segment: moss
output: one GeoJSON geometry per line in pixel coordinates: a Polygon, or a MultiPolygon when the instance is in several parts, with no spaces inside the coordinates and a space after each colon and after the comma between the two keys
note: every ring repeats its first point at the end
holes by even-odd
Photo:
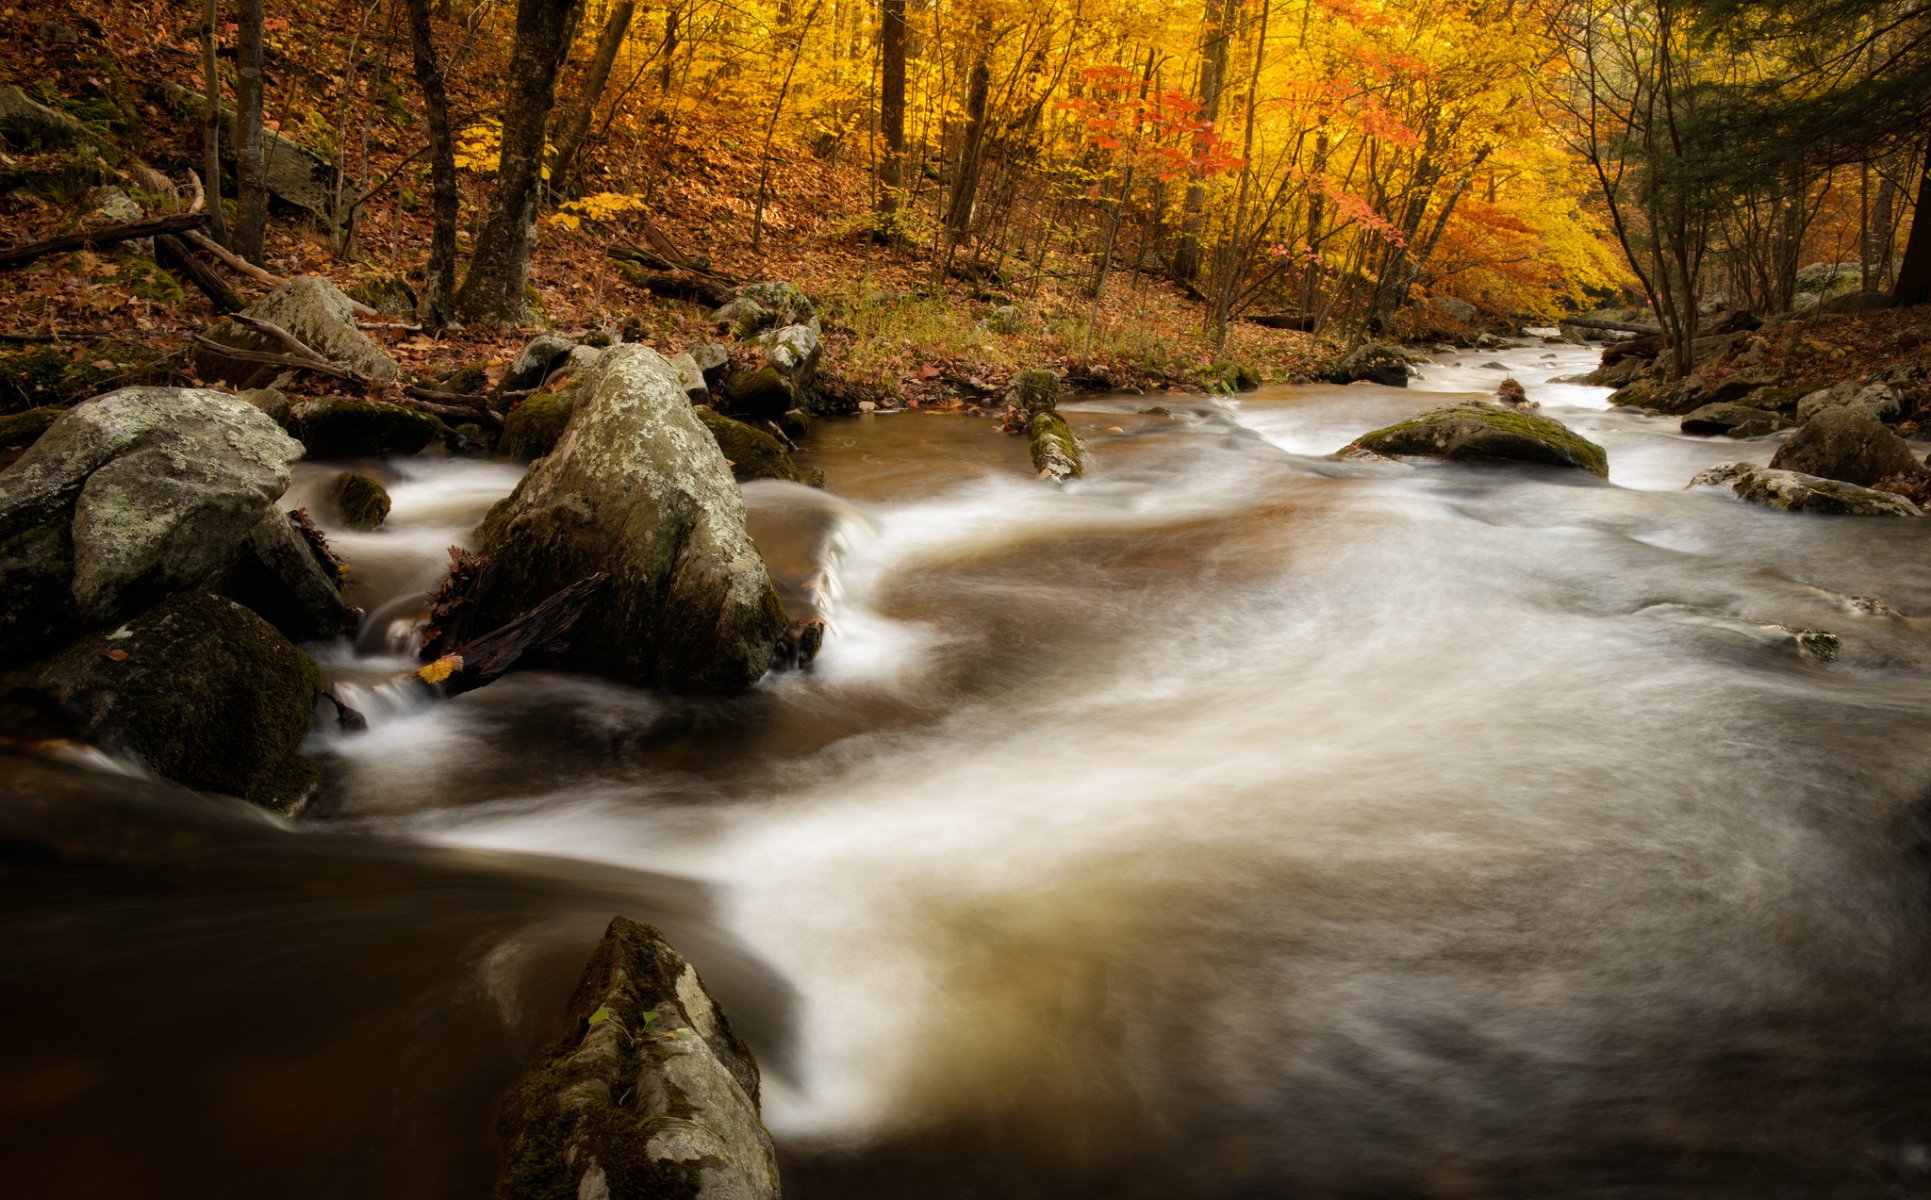
{"type": "Polygon", "coordinates": [[[53,346],[44,346],[0,356],[0,404],[8,408],[33,407],[48,399],[57,398],[61,393],[60,382],[71,361],[71,351],[53,346]]]}
{"type": "Polygon", "coordinates": [[[381,484],[367,475],[351,472],[344,472],[336,477],[331,489],[331,498],[344,523],[353,529],[372,530],[382,525],[391,509],[391,498],[381,484]]]}
{"type": "Polygon", "coordinates": [[[489,381],[486,369],[479,365],[468,365],[456,369],[443,376],[438,382],[438,387],[442,390],[464,395],[480,395],[488,389],[489,381]]]}
{"type": "Polygon", "coordinates": [[[1452,461],[1491,462],[1534,462],[1581,468],[1606,479],[1608,472],[1606,451],[1551,418],[1488,406],[1462,406],[1437,410],[1366,434],[1353,445],[1378,454],[1443,458],[1452,461]]]}
{"type": "Polygon", "coordinates": [[[531,461],[549,454],[561,437],[577,407],[580,390],[567,384],[556,392],[541,392],[522,401],[506,417],[498,448],[506,456],[524,461],[531,461]]]}
{"type": "Polygon", "coordinates": [[[117,177],[112,169],[91,148],[30,156],[0,168],[0,198],[21,197],[43,200],[62,205],[72,205],[97,188],[113,183],[117,177]]]}
{"type": "Polygon", "coordinates": [[[1141,415],[1168,417],[1172,416],[1171,410],[1163,406],[1154,406],[1141,410],[1141,415]]]}
{"type": "Polygon", "coordinates": [[[731,376],[724,390],[733,411],[773,417],[798,407],[806,401],[793,381],[774,366],[766,365],[754,371],[739,371],[731,376]]]}
{"type": "Polygon", "coordinates": [[[347,289],[348,296],[386,316],[395,317],[411,317],[416,311],[417,299],[413,288],[400,276],[389,274],[379,274],[356,282],[347,289]]]}
{"type": "Polygon", "coordinates": [[[716,441],[737,480],[772,479],[802,482],[802,477],[783,446],[776,438],[754,427],[719,414],[707,407],[700,406],[693,410],[716,441]]]}
{"type": "Polygon", "coordinates": [[[312,459],[408,456],[421,451],[439,432],[442,424],[430,414],[392,404],[342,398],[331,398],[302,405],[296,415],[298,433],[312,459]]]}
{"type": "Polygon", "coordinates": [[[132,293],[138,298],[174,306],[184,305],[187,298],[179,282],[150,257],[138,254],[127,256],[125,278],[132,293]]]}
{"type": "Polygon", "coordinates": [[[1058,481],[1068,477],[1083,477],[1085,465],[1080,444],[1063,418],[1053,411],[1042,411],[1034,414],[1028,422],[1031,458],[1035,470],[1058,481]]]}
{"type": "Polygon", "coordinates": [[[1258,370],[1246,364],[1228,360],[1221,360],[1210,367],[1207,374],[1208,381],[1215,389],[1230,392],[1251,392],[1261,386],[1262,378],[1258,370]]]}
{"type": "Polygon", "coordinates": [[[23,447],[38,439],[66,410],[56,406],[43,406],[0,418],[0,449],[23,447]]]}
{"type": "Polygon", "coordinates": [[[1027,370],[1017,374],[1011,379],[1006,397],[1007,401],[1028,414],[1055,410],[1062,388],[1060,378],[1052,372],[1044,370],[1027,370]]]}

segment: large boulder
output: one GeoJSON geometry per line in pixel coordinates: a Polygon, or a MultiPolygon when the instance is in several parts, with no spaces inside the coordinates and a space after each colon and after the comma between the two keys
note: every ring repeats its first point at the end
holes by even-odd
{"type": "Polygon", "coordinates": [[[557,386],[548,386],[519,403],[505,418],[497,449],[504,456],[521,461],[533,461],[550,453],[567,427],[583,393],[581,380],[573,376],[557,386]]]}
{"type": "Polygon", "coordinates": [[[302,447],[253,406],[231,395],[204,389],[126,388],[82,403],[53,424],[0,478],[0,667],[46,651],[49,640],[129,615],[176,591],[202,585],[221,574],[285,489],[302,447]]]}
{"type": "Polygon", "coordinates": [[[1807,423],[1822,412],[1832,409],[1855,406],[1867,408],[1882,420],[1897,417],[1901,411],[1901,402],[1897,391],[1882,381],[1863,383],[1846,381],[1805,394],[1797,403],[1796,414],[1799,423],[1807,423]]]}
{"type": "Polygon", "coordinates": [[[73,116],[42,105],[29,98],[17,85],[0,86],[0,143],[14,150],[31,152],[73,149],[83,149],[110,162],[118,159],[118,153],[110,143],[73,116]]]}
{"type": "Polygon", "coordinates": [[[1683,418],[1680,427],[1685,434],[1704,436],[1720,435],[1735,438],[1749,438],[1763,436],[1790,427],[1791,421],[1777,413],[1734,403],[1711,403],[1694,410],[1683,418]]]}
{"type": "Polygon", "coordinates": [[[442,423],[433,415],[395,404],[335,396],[301,401],[291,406],[291,420],[311,459],[379,458],[404,457],[416,454],[437,437],[442,423]]]}
{"type": "Polygon", "coordinates": [[[1794,471],[1772,469],[1740,461],[1709,468],[1693,478],[1689,486],[1723,486],[1745,501],[1782,511],[1835,515],[1869,515],[1920,516],[1920,510],[1908,500],[1896,495],[1794,471]]]}
{"type": "Polygon", "coordinates": [[[743,688],[760,678],[787,621],[763,561],[746,533],[743,500],[717,443],[698,419],[667,360],[645,346],[614,346],[581,380],[582,397],[554,452],[536,463],[511,495],[492,509],[481,528],[481,548],[498,566],[498,586],[491,603],[509,617],[536,604],[564,585],[601,571],[610,576],[574,629],[562,661],[582,670],[641,685],[713,689],[743,688]]]}
{"type": "Polygon", "coordinates": [[[69,724],[72,736],[133,758],[158,775],[193,788],[240,796],[277,811],[294,812],[311,796],[320,775],[315,765],[295,752],[308,731],[323,686],[313,661],[247,607],[206,591],[178,595],[111,630],[87,634],[29,671],[17,685],[69,724]]]}
{"type": "Polygon", "coordinates": [[[1540,464],[1581,469],[1606,478],[1608,471],[1606,451],[1551,418],[1489,405],[1457,405],[1431,410],[1414,418],[1365,434],[1348,448],[1386,456],[1415,456],[1466,462],[1540,464]]]}
{"type": "Polygon", "coordinates": [[[1325,382],[1344,384],[1365,381],[1392,387],[1407,387],[1409,375],[1407,359],[1398,348],[1380,343],[1369,342],[1357,347],[1324,375],[1325,382]]]}
{"type": "Polygon", "coordinates": [[[705,989],[696,971],[652,927],[619,916],[611,922],[568,1003],[568,1030],[517,1084],[505,1108],[503,1127],[510,1143],[495,1195],[500,1199],[593,1198],[597,1200],[777,1200],[780,1188],[774,1145],[760,1118],[758,1064],[705,989]]]}
{"type": "Polygon", "coordinates": [[[300,642],[336,637],[354,628],[356,612],[345,603],[340,590],[342,581],[337,564],[325,564],[295,513],[284,513],[272,507],[238,548],[226,571],[212,585],[224,595],[243,604],[268,621],[285,636],[300,642]]]}
{"type": "Polygon", "coordinates": [[[819,334],[807,324],[785,326],[763,334],[756,339],[763,356],[762,367],[740,372],[732,377],[725,389],[732,411],[760,420],[775,420],[793,408],[809,408],[818,388],[818,371],[824,348],[819,334]]]}
{"type": "Polygon", "coordinates": [[[1918,475],[1927,470],[1903,439],[1882,424],[1874,412],[1860,404],[1821,411],[1792,435],[1771,459],[1770,467],[1866,486],[1892,475],[1918,475]]]}
{"type": "Polygon", "coordinates": [[[782,443],[764,431],[722,415],[707,407],[699,407],[693,410],[715,439],[737,480],[741,482],[759,479],[774,479],[795,482],[804,481],[782,443]]]}
{"type": "MultiPolygon", "coordinates": [[[[350,299],[326,279],[314,275],[294,278],[245,310],[246,315],[277,325],[326,358],[345,365],[373,380],[397,378],[399,371],[396,361],[355,326],[350,299]]],[[[244,362],[223,356],[218,350],[200,346],[193,355],[194,366],[203,380],[225,383],[239,390],[267,386],[286,369],[275,365],[244,362]]],[[[287,350],[266,335],[225,319],[207,333],[209,340],[234,348],[285,354],[287,350]]]]}

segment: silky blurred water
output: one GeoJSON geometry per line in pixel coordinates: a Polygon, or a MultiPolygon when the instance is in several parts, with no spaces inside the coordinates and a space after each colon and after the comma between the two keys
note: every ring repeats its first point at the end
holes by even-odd
{"type": "MultiPolygon", "coordinates": [[[[315,1014],[230,1046],[218,1027],[250,1020],[259,963],[241,944],[212,952],[195,930],[214,918],[196,886],[116,911],[142,933],[146,983],[215,1016],[207,1042],[153,1058],[162,1075],[211,1058],[257,1091],[302,1091],[298,1060],[402,1040],[407,1059],[322,1083],[292,1139],[438,1169],[369,1173],[357,1195],[474,1195],[490,1175],[487,1113],[519,1059],[544,1038],[601,918],[615,911],[665,922],[754,1037],[791,1196],[1883,1196],[1925,1193],[1931,1154],[1925,838],[1931,579],[1918,522],[1790,517],[1683,484],[1712,462],[1769,459],[1776,441],[1695,440],[1556,378],[1589,370],[1592,349],[1536,346],[1447,357],[1407,388],[1279,387],[1240,397],[1102,397],[1066,406],[1092,457],[1089,477],[1061,492],[1031,477],[1022,443],[967,415],[910,412],[823,423],[801,464],[825,469],[830,492],[768,482],[745,488],[755,533],[795,614],[816,610],[832,629],[816,671],[772,676],[746,697],[690,700],[531,672],[441,705],[384,698],[408,616],[513,471],[449,459],[387,465],[396,509],[382,531],[338,536],[370,628],[318,656],[371,713],[368,733],[317,732],[331,780],[286,869],[254,922],[222,909],[238,943],[268,939],[315,1014]],[[1508,377],[1610,454],[1610,480],[1543,469],[1333,460],[1355,435],[1508,377]],[[372,872],[415,894],[360,922],[317,880],[372,872]],[[423,955],[414,931],[455,926],[462,949],[423,955]],[[401,1147],[430,1096],[453,1115],[401,1147]],[[1804,628],[1842,639],[1831,661],[1800,648],[1804,628]],[[424,1003],[472,1014],[443,1031],[424,1026],[424,1003]]],[[[213,1118],[142,1110],[174,1139],[152,1155],[141,1195],[228,1194],[185,1170],[183,1153],[247,1158],[253,1181],[288,1196],[342,1194],[251,1150],[213,1118]]],[[[13,979],[38,1014],[8,1040],[42,1036],[76,979],[42,963],[13,979]]],[[[72,1040],[153,1037],[139,1002],[72,1040]]],[[[324,522],[331,465],[315,464],[294,488],[324,522]]],[[[136,1119],[82,1087],[95,1128],[136,1119]]]]}

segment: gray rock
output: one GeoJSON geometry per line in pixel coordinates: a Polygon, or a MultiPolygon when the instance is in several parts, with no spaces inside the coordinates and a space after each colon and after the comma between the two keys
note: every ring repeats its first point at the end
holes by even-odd
{"type": "Polygon", "coordinates": [[[819,366],[823,353],[823,343],[817,332],[807,325],[790,325],[758,335],[756,342],[762,353],[764,366],[755,371],[741,372],[732,378],[726,388],[733,410],[759,420],[777,420],[787,410],[809,406],[817,391],[819,366]]]}
{"type": "Polygon", "coordinates": [[[1742,461],[1713,467],[1696,475],[1689,485],[1726,487],[1743,500],[1782,511],[1836,515],[1869,515],[1922,516],[1916,506],[1899,496],[1795,471],[1766,468],[1742,461]]]}
{"type": "Polygon", "coordinates": [[[30,152],[82,148],[89,150],[110,162],[118,160],[118,153],[112,145],[73,116],[47,107],[32,100],[16,85],[0,86],[0,142],[13,149],[30,152]]]}
{"type": "Polygon", "coordinates": [[[1777,413],[1733,403],[1712,403],[1694,410],[1683,418],[1680,429],[1687,434],[1705,436],[1721,435],[1736,438],[1749,438],[1763,436],[1789,427],[1792,422],[1777,413]]]}
{"type": "Polygon", "coordinates": [[[1353,350],[1324,377],[1327,382],[1341,384],[1365,381],[1392,387],[1406,387],[1409,376],[1407,360],[1398,348],[1384,344],[1369,342],[1353,350]]]}
{"type": "Polygon", "coordinates": [[[303,450],[258,409],[231,395],[202,389],[126,388],[80,404],[54,423],[0,478],[0,666],[44,651],[48,639],[94,624],[117,620],[183,588],[196,587],[218,575],[288,485],[291,467],[303,450]]]}
{"type": "MultiPolygon", "coordinates": [[[[355,326],[350,300],[328,280],[314,275],[294,278],[245,310],[247,315],[276,324],[330,360],[347,365],[367,377],[381,381],[399,376],[398,364],[355,326]]],[[[239,390],[267,387],[285,370],[276,366],[235,361],[207,348],[198,348],[194,355],[195,368],[203,379],[227,383],[239,390]]],[[[217,343],[244,349],[286,353],[284,348],[264,335],[224,319],[206,335],[217,343]]]]}
{"type": "Polygon", "coordinates": [[[1061,415],[1055,409],[1047,408],[1032,412],[1026,424],[1031,459],[1039,478],[1061,485],[1068,479],[1084,476],[1086,465],[1082,446],[1061,415]]]}
{"type": "Polygon", "coordinates": [[[326,569],[290,514],[271,508],[241,544],[219,582],[218,590],[264,618],[286,637],[298,641],[323,640],[341,635],[353,629],[356,615],[342,598],[338,579],[326,569]]]}
{"type": "Polygon", "coordinates": [[[1883,382],[1859,383],[1847,381],[1809,394],[1800,399],[1797,406],[1797,417],[1800,423],[1806,423],[1821,413],[1830,409],[1856,405],[1869,409],[1881,420],[1898,417],[1902,409],[1898,392],[1883,382]]]}
{"type": "Polygon", "coordinates": [[[610,576],[573,631],[562,661],[579,669],[641,685],[707,689],[746,688],[763,674],[787,621],[763,561],[746,533],[743,501],[717,443],[697,418],[670,364],[646,346],[613,347],[580,381],[582,399],[554,451],[534,465],[512,494],[493,508],[480,529],[483,551],[496,562],[500,584],[495,602],[506,617],[525,610],[561,587],[600,571],[610,576]]]}
{"type": "Polygon", "coordinates": [[[740,289],[740,296],[751,299],[772,315],[771,324],[781,327],[791,325],[811,325],[816,333],[817,312],[814,304],[804,292],[791,283],[783,281],[768,281],[747,285],[740,289]]]}
{"type": "Polygon", "coordinates": [[[778,1200],[780,1185],[773,1142],[761,1122],[757,1063],[705,989],[697,973],[651,926],[615,917],[595,951],[569,1002],[568,1031],[516,1085],[503,1124],[510,1143],[496,1193],[500,1197],[560,1196],[592,1200],[649,1200],[672,1196],[698,1200],[778,1200]]]}
{"type": "Polygon", "coordinates": [[[342,397],[325,397],[300,401],[290,408],[294,425],[311,459],[377,458],[404,457],[420,452],[437,436],[442,424],[431,414],[393,404],[342,397]]]}
{"type": "Polygon", "coordinates": [[[293,419],[290,401],[285,394],[275,388],[258,388],[239,392],[240,398],[258,409],[286,430],[292,427],[293,419]]]}
{"type": "Polygon", "coordinates": [[[554,364],[545,382],[547,384],[569,375],[582,372],[594,366],[604,352],[602,348],[585,345],[576,345],[558,362],[554,364]]]}
{"type": "Polygon", "coordinates": [[[1889,293],[1878,291],[1853,291],[1845,294],[1826,298],[1816,303],[1813,312],[1822,315],[1840,315],[1865,313],[1886,310],[1892,306],[1893,300],[1889,293]]]}
{"type": "MultiPolygon", "coordinates": [[[[118,224],[142,220],[147,214],[125,191],[117,187],[109,186],[101,189],[92,197],[93,209],[89,216],[90,223],[107,224],[118,224]]],[[[152,239],[138,239],[148,244],[151,253],[152,239]]]]}
{"type": "Polygon", "coordinates": [[[988,330],[996,334],[1007,335],[1018,333],[1024,326],[1025,317],[1024,312],[1018,305],[1008,304],[994,307],[985,318],[985,325],[988,330]]]}
{"type": "Polygon", "coordinates": [[[513,361],[503,377],[499,386],[501,391],[526,391],[539,387],[576,346],[575,342],[558,334],[540,334],[524,346],[513,361]]]}
{"type": "Polygon", "coordinates": [[[712,315],[712,323],[717,330],[741,339],[749,338],[758,332],[776,323],[777,316],[749,296],[740,296],[717,308],[712,315]]]}
{"type": "Polygon", "coordinates": [[[1055,410],[1063,391],[1062,379],[1052,371],[1041,369],[1021,371],[1012,377],[1004,397],[1007,404],[1029,415],[1040,412],[1055,410]]]}
{"type": "Polygon", "coordinates": [[[690,353],[681,353],[671,357],[668,361],[677,374],[686,395],[694,405],[709,403],[709,388],[701,369],[690,353]]]}
{"type": "Polygon", "coordinates": [[[707,384],[714,387],[721,381],[730,364],[730,355],[726,347],[717,343],[707,343],[694,347],[689,353],[694,363],[703,374],[707,384]]]}
{"type": "Polygon", "coordinates": [[[758,479],[774,479],[796,482],[804,481],[782,443],[765,431],[724,416],[707,407],[697,407],[695,411],[700,420],[713,436],[737,480],[743,482],[758,479]]]}
{"type": "Polygon", "coordinates": [[[1480,311],[1475,304],[1455,297],[1442,295],[1429,297],[1426,304],[1452,320],[1466,324],[1472,323],[1478,318],[1480,311]]]}
{"type": "Polygon", "coordinates": [[[241,604],[203,590],[176,596],[112,629],[85,635],[27,673],[22,686],[73,723],[73,736],[132,758],[160,776],[189,787],[239,796],[281,813],[297,811],[312,794],[320,777],[316,765],[295,753],[309,729],[323,686],[314,662],[262,619],[241,604]]]}
{"type": "Polygon", "coordinates": [[[1772,459],[1769,466],[1868,487],[1889,475],[1920,475],[1927,470],[1903,439],[1883,425],[1873,411],[1858,404],[1821,411],[1789,438],[1772,459]]]}
{"type": "Polygon", "coordinates": [[[1412,419],[1365,434],[1341,453],[1359,450],[1379,455],[1439,458],[1452,461],[1490,463],[1531,463],[1580,469],[1607,478],[1607,457],[1603,449],[1550,418],[1490,405],[1454,405],[1425,412],[1412,419]]]}

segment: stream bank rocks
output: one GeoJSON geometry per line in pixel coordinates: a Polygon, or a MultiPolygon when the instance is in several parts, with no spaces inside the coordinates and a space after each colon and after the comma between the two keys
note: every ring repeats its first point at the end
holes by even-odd
{"type": "Polygon", "coordinates": [[[603,1200],[777,1200],[780,1190],[775,1151],[759,1111],[759,1073],[755,1060],[705,989],[696,971],[652,927],[620,916],[611,921],[568,1004],[569,1030],[517,1084],[505,1106],[503,1125],[510,1146],[496,1192],[498,1200],[558,1197],[603,1200]]]}
{"type": "Polygon", "coordinates": [[[1381,343],[1369,342],[1354,349],[1322,377],[1324,382],[1342,385],[1365,381],[1392,387],[1407,387],[1409,378],[1409,364],[1407,355],[1397,347],[1381,343]]]}
{"type": "Polygon", "coordinates": [[[1857,403],[1821,410],[1784,442],[1770,462],[1771,467],[1867,487],[1891,475],[1912,476],[1927,473],[1905,440],[1884,426],[1873,409],[1857,403]]]}
{"type": "MultiPolygon", "coordinates": [[[[399,377],[398,363],[355,326],[350,299],[329,281],[317,276],[295,277],[243,311],[246,315],[275,324],[330,360],[346,365],[372,380],[387,380],[399,377]]],[[[245,362],[226,357],[216,350],[199,346],[192,357],[201,379],[226,384],[240,390],[268,386],[287,369],[276,365],[245,362]]],[[[229,319],[216,324],[205,336],[213,342],[239,349],[285,354],[287,350],[271,338],[229,319]]]]}
{"type": "Polygon", "coordinates": [[[1463,404],[1434,409],[1402,422],[1367,433],[1342,451],[1343,455],[1359,451],[1385,456],[1438,458],[1450,461],[1485,463],[1526,463],[1580,469],[1606,479],[1608,470],[1606,451],[1551,418],[1489,405],[1463,404]]]}
{"type": "Polygon", "coordinates": [[[543,600],[563,585],[603,571],[610,576],[575,627],[561,661],[575,669],[645,686],[725,690],[747,687],[761,677],[786,626],[785,614],[762,559],[746,534],[743,502],[724,456],[686,398],[676,372],[665,359],[647,347],[620,344],[577,378],[582,391],[575,412],[552,452],[535,464],[510,496],[491,509],[480,530],[483,551],[496,565],[499,582],[490,602],[505,620],[543,600]]]}
{"type": "Polygon", "coordinates": [[[722,415],[707,407],[695,407],[694,412],[716,441],[734,476],[740,483],[763,478],[804,483],[804,477],[797,469],[785,447],[773,436],[745,423],[722,415]]]}
{"type": "Polygon", "coordinates": [[[1921,516],[1920,510],[1908,500],[1889,493],[1795,471],[1761,467],[1744,461],[1711,467],[1695,476],[1689,485],[1725,487],[1744,501],[1781,511],[1801,513],[1856,516],[1921,516]]]}

